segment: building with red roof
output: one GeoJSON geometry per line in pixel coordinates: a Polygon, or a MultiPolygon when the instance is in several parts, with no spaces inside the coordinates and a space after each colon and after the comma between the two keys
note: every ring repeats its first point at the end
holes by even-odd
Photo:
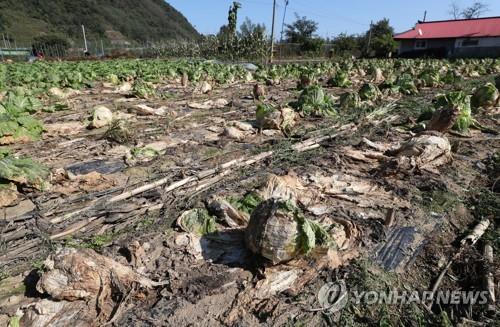
{"type": "Polygon", "coordinates": [[[458,57],[500,57],[500,17],[486,17],[488,18],[467,19],[423,22],[419,21],[414,28],[405,32],[395,35],[394,39],[400,43],[399,52],[400,56],[407,57],[427,56],[457,58],[458,57]]]}

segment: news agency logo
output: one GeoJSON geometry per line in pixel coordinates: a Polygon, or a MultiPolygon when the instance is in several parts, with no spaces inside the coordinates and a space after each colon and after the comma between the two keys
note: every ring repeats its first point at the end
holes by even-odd
{"type": "Polygon", "coordinates": [[[334,313],[339,311],[345,307],[350,303],[356,305],[362,304],[369,305],[381,304],[392,305],[410,304],[414,303],[427,305],[432,303],[440,305],[457,304],[469,305],[476,304],[482,305],[488,303],[489,295],[488,291],[449,291],[451,290],[438,291],[433,294],[431,291],[405,291],[393,290],[384,292],[376,291],[348,291],[344,279],[336,283],[328,283],[322,286],[317,295],[318,301],[322,308],[325,312],[334,313]]]}
{"type": "Polygon", "coordinates": [[[347,288],[344,280],[342,280],[337,283],[328,283],[322,286],[318,293],[317,297],[320,304],[324,311],[331,313],[334,313],[344,308],[348,304],[349,300],[349,296],[347,288]]]}

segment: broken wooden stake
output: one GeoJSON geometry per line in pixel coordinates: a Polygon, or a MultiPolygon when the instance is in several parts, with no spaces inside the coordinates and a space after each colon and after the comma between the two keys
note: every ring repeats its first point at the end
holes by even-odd
{"type": "Polygon", "coordinates": [[[496,311],[495,301],[496,303],[494,276],[491,270],[491,268],[494,262],[493,249],[491,244],[487,243],[484,248],[485,270],[485,286],[488,293],[488,302],[487,311],[492,312],[496,311]]]}
{"type": "MultiPolygon", "coordinates": [[[[472,232],[463,239],[462,239],[460,248],[450,260],[447,263],[436,280],[432,288],[431,293],[431,298],[430,296],[431,301],[434,299],[434,296],[442,281],[444,277],[454,261],[459,257],[463,250],[467,246],[471,246],[475,244],[482,236],[490,225],[490,221],[488,219],[484,219],[477,224],[474,228],[472,232]]],[[[433,302],[431,302],[426,307],[430,310],[432,306],[433,302]]]]}

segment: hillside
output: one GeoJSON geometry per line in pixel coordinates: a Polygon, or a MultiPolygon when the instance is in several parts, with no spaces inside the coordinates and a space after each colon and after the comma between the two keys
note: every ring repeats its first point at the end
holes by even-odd
{"type": "Polygon", "coordinates": [[[65,36],[71,40],[81,40],[81,24],[85,25],[89,39],[105,38],[117,40],[124,39],[131,41],[164,40],[169,39],[195,39],[199,34],[183,15],[163,0],[87,0],[83,1],[67,0],[0,0],[0,33],[5,33],[18,44],[29,43],[32,38],[41,34],[57,33],[65,36]]]}

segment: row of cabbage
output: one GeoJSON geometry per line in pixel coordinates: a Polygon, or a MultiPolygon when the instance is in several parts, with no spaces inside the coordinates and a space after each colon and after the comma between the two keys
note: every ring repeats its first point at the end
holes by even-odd
{"type": "Polygon", "coordinates": [[[34,90],[45,90],[51,87],[70,88],[78,89],[91,86],[97,81],[119,82],[140,78],[148,82],[159,82],[173,79],[186,74],[190,81],[195,83],[201,80],[209,80],[219,84],[224,84],[252,79],[277,83],[284,79],[293,79],[306,75],[311,77],[328,76],[332,77],[331,84],[337,86],[344,86],[347,80],[382,74],[387,81],[402,79],[412,80],[416,85],[437,86],[443,83],[448,83],[456,78],[480,76],[487,74],[500,73],[500,60],[488,59],[476,59],[451,61],[445,60],[414,60],[408,59],[374,60],[347,60],[309,64],[289,64],[257,67],[255,71],[250,72],[245,69],[249,65],[227,64],[211,61],[195,61],[137,60],[86,61],[76,62],[39,62],[31,64],[20,63],[12,64],[0,64],[0,90],[16,86],[24,86],[34,90]]]}

